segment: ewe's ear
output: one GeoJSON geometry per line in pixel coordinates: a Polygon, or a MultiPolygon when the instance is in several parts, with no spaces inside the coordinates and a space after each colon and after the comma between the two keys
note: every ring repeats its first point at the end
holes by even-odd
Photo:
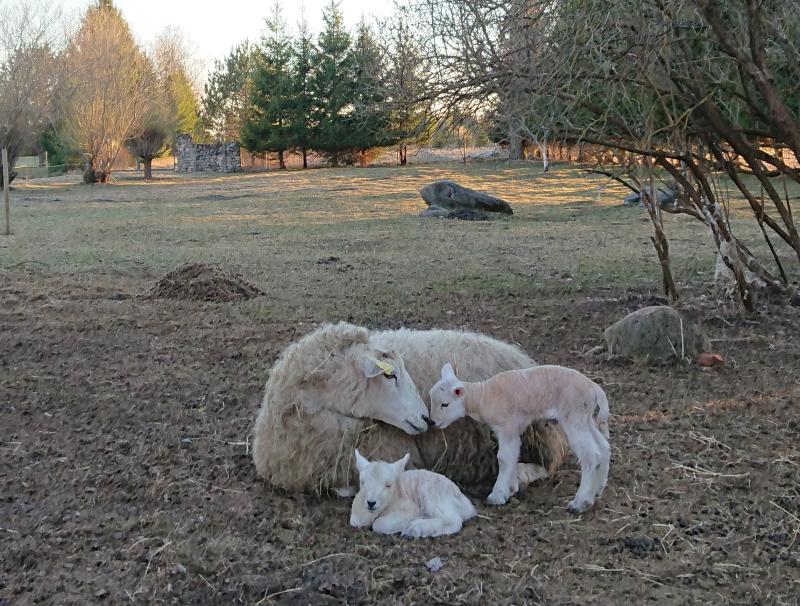
{"type": "Polygon", "coordinates": [[[358,365],[360,369],[367,378],[372,378],[380,375],[386,372],[383,366],[390,367],[387,362],[381,362],[377,360],[370,355],[364,355],[359,360],[358,365]]]}
{"type": "Polygon", "coordinates": [[[441,378],[444,379],[451,379],[449,378],[455,379],[456,377],[452,366],[450,363],[446,363],[443,367],[441,373],[441,378]]]}
{"type": "Polygon", "coordinates": [[[360,474],[366,469],[369,464],[369,461],[361,455],[357,449],[355,449],[355,454],[356,466],[360,474]]]}
{"type": "Polygon", "coordinates": [[[407,464],[410,458],[410,453],[406,453],[400,460],[396,461],[393,465],[396,476],[398,476],[404,471],[407,464]]]}

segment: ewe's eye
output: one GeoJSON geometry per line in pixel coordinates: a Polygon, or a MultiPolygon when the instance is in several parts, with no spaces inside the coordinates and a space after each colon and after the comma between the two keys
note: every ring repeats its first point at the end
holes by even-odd
{"type": "Polygon", "coordinates": [[[445,403],[443,403],[441,404],[442,408],[447,408],[445,407],[449,406],[449,402],[445,403]]]}
{"type": "Polygon", "coordinates": [[[397,385],[398,380],[396,374],[393,372],[389,373],[384,373],[384,377],[387,379],[393,379],[397,385]]]}
{"type": "Polygon", "coordinates": [[[392,486],[392,484],[391,483],[387,483],[385,486],[387,487],[385,488],[391,488],[392,486]]]}

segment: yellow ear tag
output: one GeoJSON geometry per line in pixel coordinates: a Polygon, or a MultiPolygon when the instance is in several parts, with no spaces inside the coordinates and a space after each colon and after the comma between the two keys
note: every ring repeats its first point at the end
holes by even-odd
{"type": "Polygon", "coordinates": [[[389,363],[381,361],[376,360],[375,363],[377,367],[381,369],[386,376],[391,376],[394,372],[394,367],[389,363]]]}

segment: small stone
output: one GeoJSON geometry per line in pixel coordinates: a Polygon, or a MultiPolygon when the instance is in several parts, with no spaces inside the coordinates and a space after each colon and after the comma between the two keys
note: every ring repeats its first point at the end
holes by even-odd
{"type": "Polygon", "coordinates": [[[426,562],[426,566],[430,572],[437,572],[443,567],[443,563],[440,557],[435,557],[426,562]]]}
{"type": "Polygon", "coordinates": [[[170,571],[172,575],[184,575],[184,577],[187,573],[187,570],[182,564],[178,563],[170,571]]]}

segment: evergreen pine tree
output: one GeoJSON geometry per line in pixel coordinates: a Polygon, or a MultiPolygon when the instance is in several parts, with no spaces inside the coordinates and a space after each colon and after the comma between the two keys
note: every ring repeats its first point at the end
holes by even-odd
{"type": "Polygon", "coordinates": [[[292,109],[294,98],[292,75],[290,70],[292,54],[291,42],[286,32],[286,26],[281,14],[281,3],[277,0],[273,6],[273,14],[266,22],[266,33],[263,39],[254,74],[250,99],[251,103],[247,118],[243,126],[241,139],[244,147],[253,152],[277,152],[281,170],[286,168],[284,152],[292,148],[292,109]]]}
{"type": "Polygon", "coordinates": [[[312,96],[315,102],[312,114],[314,125],[312,136],[312,147],[330,156],[333,166],[338,166],[341,153],[353,147],[350,135],[353,93],[351,38],[344,25],[342,15],[335,1],[331,1],[323,11],[324,31],[320,34],[317,50],[314,56],[314,72],[311,84],[312,96]]]}
{"type": "Polygon", "coordinates": [[[390,128],[390,116],[387,106],[382,83],[385,73],[385,64],[383,51],[375,39],[372,29],[362,20],[358,27],[356,39],[352,52],[353,84],[352,102],[354,110],[350,120],[350,141],[363,167],[367,162],[367,152],[372,148],[392,145],[397,142],[390,128]]]}
{"type": "Polygon", "coordinates": [[[206,128],[210,130],[214,136],[223,140],[238,140],[249,105],[256,51],[252,45],[246,41],[233,49],[223,61],[217,60],[206,85],[202,102],[203,108],[203,118],[206,128]]]}
{"type": "Polygon", "coordinates": [[[307,168],[307,152],[311,146],[313,125],[312,116],[314,109],[314,100],[311,91],[313,70],[312,64],[316,50],[308,30],[308,24],[303,13],[299,26],[298,38],[293,46],[292,69],[292,92],[293,102],[290,109],[291,136],[294,147],[300,150],[303,158],[303,168],[307,168]]]}

